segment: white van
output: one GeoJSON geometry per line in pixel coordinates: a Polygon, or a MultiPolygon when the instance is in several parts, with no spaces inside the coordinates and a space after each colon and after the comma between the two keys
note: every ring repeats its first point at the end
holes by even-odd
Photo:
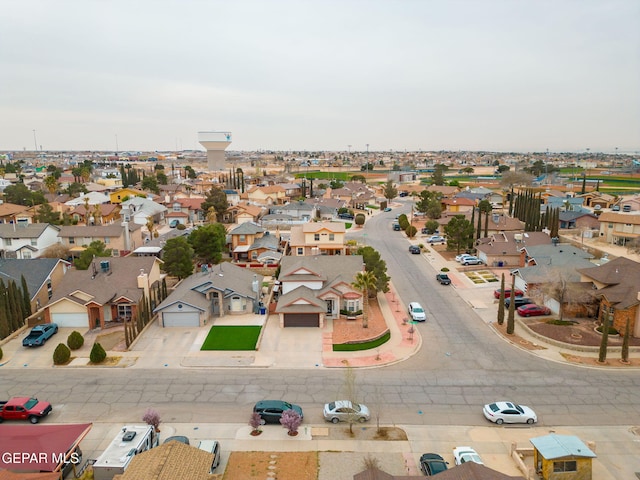
{"type": "Polygon", "coordinates": [[[214,471],[218,466],[220,462],[220,445],[218,441],[212,440],[201,440],[198,446],[199,449],[205,451],[214,455],[214,459],[212,463],[211,468],[209,474],[214,473],[214,471]]]}

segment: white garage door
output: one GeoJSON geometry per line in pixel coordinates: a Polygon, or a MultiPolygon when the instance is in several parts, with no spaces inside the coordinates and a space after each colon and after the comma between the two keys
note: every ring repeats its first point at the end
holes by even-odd
{"type": "Polygon", "coordinates": [[[199,327],[199,314],[196,312],[165,312],[162,314],[163,324],[164,327],[199,327]]]}
{"type": "Polygon", "coordinates": [[[89,324],[88,323],[88,317],[86,313],[53,313],[52,316],[52,322],[57,324],[60,327],[82,327],[87,328],[89,324]]]}

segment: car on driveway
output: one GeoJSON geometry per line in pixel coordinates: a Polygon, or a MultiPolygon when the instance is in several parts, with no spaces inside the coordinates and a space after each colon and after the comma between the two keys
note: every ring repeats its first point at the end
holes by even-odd
{"type": "Polygon", "coordinates": [[[266,423],[272,423],[276,424],[280,423],[280,418],[282,417],[282,413],[286,410],[294,410],[299,414],[302,419],[303,413],[300,406],[279,400],[264,400],[256,403],[254,407],[253,411],[258,413],[263,421],[266,423]]]}
{"type": "Polygon", "coordinates": [[[439,281],[440,284],[445,285],[449,285],[451,284],[451,280],[446,273],[440,273],[436,275],[436,280],[439,281]]]}
{"type": "Polygon", "coordinates": [[[446,470],[447,468],[448,462],[444,461],[443,457],[437,454],[433,453],[424,453],[420,458],[420,467],[422,471],[425,476],[433,476],[446,470]]]}
{"type": "MultiPolygon", "coordinates": [[[[493,291],[494,298],[498,299],[499,298],[501,293],[501,289],[497,289],[493,291]]],[[[525,293],[521,290],[517,289],[514,290],[515,296],[523,296],[524,294],[525,293]]],[[[505,291],[505,298],[511,297],[511,288],[506,288],[505,291]]]]}
{"type": "Polygon", "coordinates": [[[505,401],[499,401],[484,406],[483,411],[484,416],[489,420],[499,425],[505,423],[521,423],[532,424],[537,422],[537,416],[531,408],[511,402],[505,401]]]}
{"type": "MultiPolygon", "coordinates": [[[[515,296],[517,297],[514,297],[514,302],[515,308],[517,308],[524,305],[536,303],[530,298],[526,297],[515,296]]],[[[511,297],[507,297],[504,304],[506,309],[510,307],[511,300],[511,297]]]]}
{"type": "Polygon", "coordinates": [[[393,210],[391,209],[393,208],[387,207],[382,211],[387,212],[389,212],[393,210]]]}
{"type": "Polygon", "coordinates": [[[518,314],[523,317],[535,316],[550,315],[551,311],[548,307],[534,304],[527,304],[517,308],[518,314]]]}
{"type": "Polygon", "coordinates": [[[467,256],[469,257],[464,257],[461,262],[461,264],[465,266],[470,265],[482,265],[484,262],[480,259],[478,257],[472,256],[467,256]]]}
{"type": "Polygon", "coordinates": [[[426,242],[431,244],[440,243],[444,243],[446,242],[446,238],[442,236],[437,235],[433,235],[426,239],[426,242]]]}
{"type": "Polygon", "coordinates": [[[483,464],[481,458],[473,448],[466,446],[461,446],[453,449],[454,460],[456,465],[462,465],[463,463],[472,462],[479,464],[483,464]]]}
{"type": "Polygon", "coordinates": [[[323,414],[324,419],[333,423],[337,423],[341,421],[350,422],[357,421],[361,423],[370,420],[370,414],[369,410],[365,405],[359,404],[346,400],[339,400],[325,404],[323,414]]]}
{"type": "Polygon", "coordinates": [[[409,248],[409,252],[412,254],[420,254],[421,252],[421,250],[419,246],[415,245],[410,245],[409,248]]]}
{"type": "Polygon", "coordinates": [[[23,339],[22,345],[26,347],[41,346],[45,344],[48,339],[58,332],[58,328],[57,324],[53,323],[48,323],[33,327],[28,336],[23,339]]]}
{"type": "Polygon", "coordinates": [[[467,253],[463,253],[456,256],[455,259],[458,263],[461,263],[463,259],[469,257],[473,257],[473,255],[467,253]]]}
{"type": "Polygon", "coordinates": [[[408,307],[408,311],[413,321],[423,322],[426,321],[426,314],[420,303],[416,302],[410,302],[408,307]]]}

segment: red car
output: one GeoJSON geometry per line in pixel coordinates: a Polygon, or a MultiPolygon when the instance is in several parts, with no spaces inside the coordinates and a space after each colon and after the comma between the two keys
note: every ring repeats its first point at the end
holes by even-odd
{"type": "Polygon", "coordinates": [[[551,312],[549,308],[545,306],[541,306],[534,304],[529,304],[518,307],[517,310],[518,314],[523,317],[549,315],[551,312]]]}
{"type": "MultiPolygon", "coordinates": [[[[511,288],[507,288],[506,290],[505,288],[505,298],[510,298],[511,296],[511,288]]],[[[494,291],[494,296],[497,300],[499,298],[501,293],[501,289],[498,289],[494,291]]],[[[518,289],[515,289],[515,296],[523,296],[524,292],[518,289]]]]}

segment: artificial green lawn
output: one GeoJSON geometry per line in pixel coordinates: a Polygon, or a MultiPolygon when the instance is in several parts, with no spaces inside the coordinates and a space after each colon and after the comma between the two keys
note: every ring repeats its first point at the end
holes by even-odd
{"type": "Polygon", "coordinates": [[[232,350],[255,350],[262,326],[212,326],[201,348],[202,351],[215,350],[221,350],[225,351],[232,350]]]}

